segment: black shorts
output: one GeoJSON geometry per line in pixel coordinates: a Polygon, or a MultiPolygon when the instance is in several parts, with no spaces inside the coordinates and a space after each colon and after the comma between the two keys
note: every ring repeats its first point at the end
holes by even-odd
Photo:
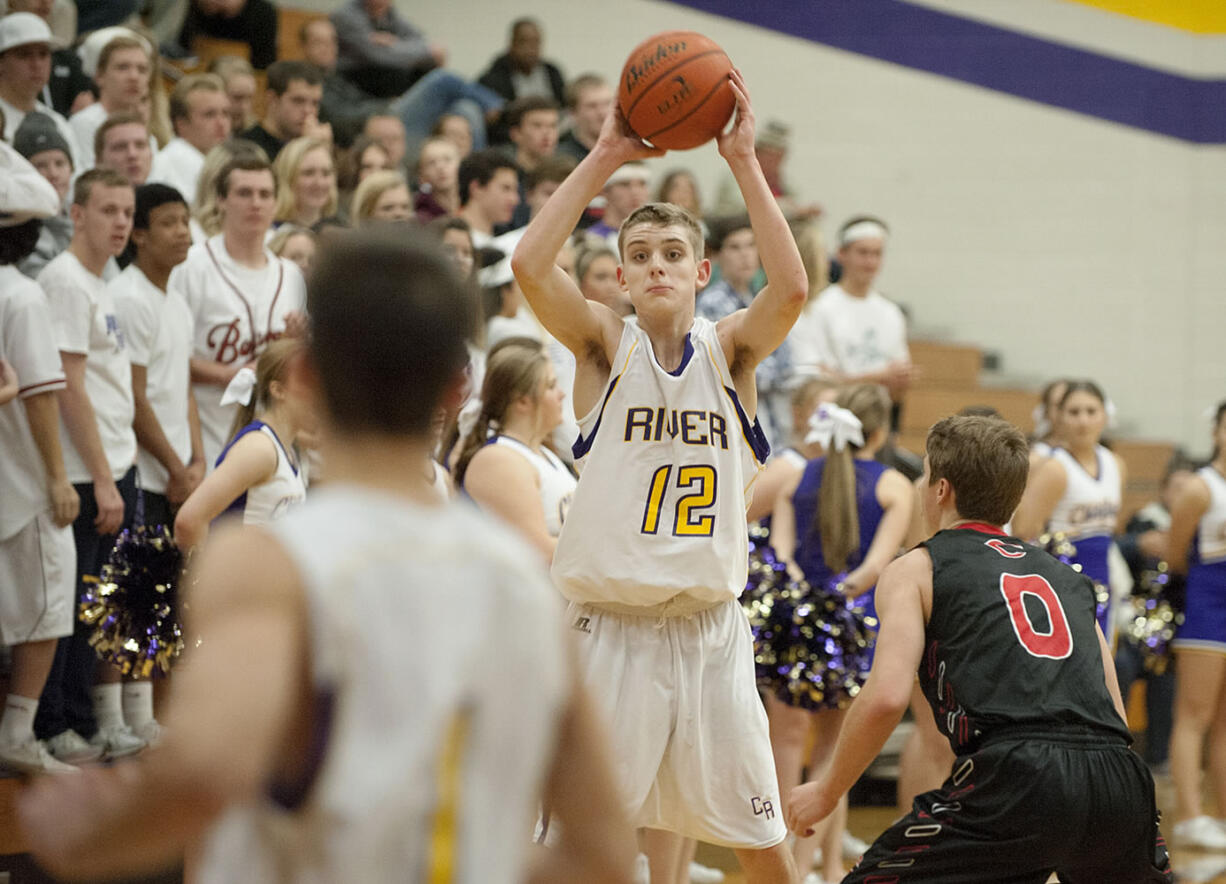
{"type": "Polygon", "coordinates": [[[909,884],[913,882],[1043,884],[1054,871],[1065,884],[1145,884],[1172,880],[1165,845],[1158,830],[1153,781],[1142,760],[1118,740],[1079,735],[1058,737],[1031,735],[997,741],[955,761],[950,778],[938,789],[916,797],[912,811],[882,834],[843,881],[861,884],[909,884]]]}

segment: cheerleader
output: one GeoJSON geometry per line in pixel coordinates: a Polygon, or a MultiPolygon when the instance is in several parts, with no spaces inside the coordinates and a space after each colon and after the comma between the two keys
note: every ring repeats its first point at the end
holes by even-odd
{"type": "Polygon", "coordinates": [[[769,516],[781,488],[797,479],[808,461],[823,453],[819,444],[806,441],[810,420],[821,403],[834,403],[838,390],[838,386],[821,378],[807,378],[793,389],[790,396],[792,430],[788,445],[774,454],[757,480],[747,514],[747,520],[752,523],[769,516]]]}
{"type": "Polygon", "coordinates": [[[305,351],[299,339],[282,339],[271,343],[259,358],[256,369],[245,368],[238,372],[223,396],[222,404],[241,403],[230,440],[220,454],[215,468],[185,501],[175,520],[175,540],[185,552],[199,545],[206,538],[210,522],[228,512],[240,517],[245,524],[268,524],[305,498],[305,485],[293,446],[300,433],[310,432],[316,424],[309,398],[302,392],[297,363],[305,351]]]}
{"type": "MultiPolygon", "coordinates": [[[[801,474],[781,488],[772,517],[772,542],[777,556],[794,579],[806,579],[819,596],[832,585],[876,623],[873,591],[880,571],[896,556],[910,522],[914,493],[904,475],[873,460],[889,434],[890,398],[881,385],[857,384],[842,391],[833,405],[819,405],[808,441],[820,443],[827,455],[809,461],[801,474]]],[[[835,744],[849,697],[826,697],[827,707],[814,713],[784,701],[785,691],[766,691],[766,700],[780,793],[787,796],[799,782],[809,730],[815,726],[818,733],[808,765],[811,778],[826,764],[835,744]]],[[[797,868],[809,869],[818,843],[823,848],[822,875],[828,882],[843,878],[841,841],[846,818],[846,795],[839,809],[812,837],[796,843],[797,868]]]]}
{"type": "Polygon", "coordinates": [[[1058,424],[1059,420],[1059,404],[1068,388],[1068,380],[1060,378],[1050,381],[1041,390],[1039,403],[1035,406],[1032,416],[1034,423],[1034,430],[1031,442],[1031,469],[1045,458],[1050,457],[1054,448],[1059,446],[1058,424]]]}
{"type": "Polygon", "coordinates": [[[1105,394],[1094,382],[1068,381],[1056,415],[1060,440],[1049,457],[1032,468],[1027,488],[1012,522],[1014,536],[1033,541],[1045,532],[1063,534],[1076,550],[1069,563],[1081,565],[1080,571],[1095,582],[1099,595],[1098,622],[1109,643],[1113,636],[1109,589],[1108,558],[1120,511],[1125,471],[1124,462],[1100,443],[1108,420],[1105,394]]]}
{"type": "Polygon", "coordinates": [[[1226,829],[1221,821],[1204,815],[1201,802],[1201,762],[1205,738],[1210,731],[1209,767],[1220,811],[1226,798],[1226,699],[1222,694],[1226,679],[1226,401],[1216,411],[1213,437],[1214,459],[1183,485],[1173,504],[1166,557],[1172,573],[1186,573],[1185,620],[1173,642],[1177,663],[1174,725],[1171,738],[1170,761],[1176,800],[1175,840],[1182,846],[1226,850],[1226,829]]]}
{"type": "Polygon", "coordinates": [[[512,337],[492,349],[487,363],[479,413],[473,426],[465,435],[454,469],[455,483],[483,509],[498,516],[520,532],[539,551],[547,564],[551,562],[565,515],[577,483],[572,473],[545,443],[562,420],[564,392],[560,387],[552,364],[539,341],[512,337]]]}

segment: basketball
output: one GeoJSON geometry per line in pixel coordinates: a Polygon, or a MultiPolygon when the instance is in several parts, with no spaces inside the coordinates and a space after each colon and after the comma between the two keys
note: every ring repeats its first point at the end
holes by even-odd
{"type": "Polygon", "coordinates": [[[722,48],[709,38],[692,31],[668,31],[649,37],[631,52],[622,72],[618,95],[619,106],[631,129],[642,138],[657,147],[674,150],[694,148],[712,139],[724,129],[735,108],[735,97],[727,80],[733,64],[722,48]]]}

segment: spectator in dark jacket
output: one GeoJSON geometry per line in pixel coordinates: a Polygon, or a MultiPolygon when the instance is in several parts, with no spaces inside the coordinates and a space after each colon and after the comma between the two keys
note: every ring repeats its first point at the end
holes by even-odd
{"type": "Polygon", "coordinates": [[[390,0],[351,0],[330,16],[339,40],[338,71],[375,98],[391,98],[404,93],[429,70],[446,64],[446,51],[441,45],[434,43],[395,11],[390,0]]]}
{"type": "MultiPolygon", "coordinates": [[[[551,99],[560,107],[565,105],[565,81],[558,66],[541,58],[542,32],[539,23],[531,18],[521,18],[512,23],[510,35],[510,45],[507,52],[493,60],[478,82],[510,102],[524,97],[537,96],[551,99]]],[[[505,143],[509,141],[509,133],[505,119],[490,129],[490,143],[505,143]]]]}
{"type": "Polygon", "coordinates": [[[191,52],[193,41],[199,36],[246,43],[251,49],[250,62],[254,68],[263,70],[277,60],[278,10],[267,0],[192,0],[180,36],[180,45],[191,52]]]}

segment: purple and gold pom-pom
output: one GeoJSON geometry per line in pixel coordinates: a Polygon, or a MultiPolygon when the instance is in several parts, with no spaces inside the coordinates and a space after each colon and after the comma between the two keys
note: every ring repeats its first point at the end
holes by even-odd
{"type": "Polygon", "coordinates": [[[113,664],[124,674],[144,678],[156,672],[167,674],[183,646],[182,632],[178,617],[177,588],[183,559],[167,528],[160,525],[154,528],[138,526],[121,533],[96,583],[88,584],[78,612],[81,621],[95,628],[89,640],[101,658],[113,664]]]}
{"type": "Polygon", "coordinates": [[[1075,561],[1077,553],[1076,547],[1064,532],[1054,532],[1041,535],[1037,541],[1037,545],[1043,548],[1057,560],[1079,572],[1083,571],[1081,564],[1075,561]]]}
{"type": "Polygon", "coordinates": [[[1141,655],[1145,669],[1156,675],[1164,674],[1170,661],[1170,643],[1185,616],[1173,606],[1169,593],[1172,577],[1166,562],[1158,562],[1156,568],[1142,571],[1136,588],[1130,599],[1132,616],[1123,631],[1123,637],[1137,648],[1141,655]]]}
{"type": "Polygon", "coordinates": [[[875,623],[869,624],[861,611],[836,588],[844,575],[834,578],[830,586],[818,588],[790,579],[785,566],[777,560],[765,537],[752,534],[748,584],[742,600],[754,637],[756,673],[759,687],[772,693],[788,704],[814,710],[845,707],[859,692],[868,675],[869,663],[867,652],[875,633],[875,623]]]}

